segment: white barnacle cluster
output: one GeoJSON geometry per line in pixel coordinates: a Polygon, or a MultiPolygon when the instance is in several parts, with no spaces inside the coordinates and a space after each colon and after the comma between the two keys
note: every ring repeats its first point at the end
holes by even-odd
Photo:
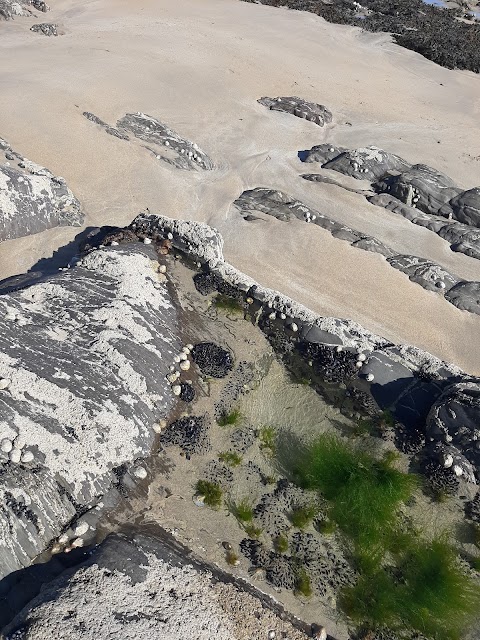
{"type": "Polygon", "coordinates": [[[74,549],[83,547],[85,544],[85,536],[91,528],[88,522],[84,521],[78,521],[75,525],[60,535],[56,541],[52,546],[50,550],[53,555],[63,552],[68,553],[74,549]]]}
{"type": "MultiPolygon", "coordinates": [[[[357,355],[356,366],[359,370],[360,369],[365,365],[367,359],[367,355],[363,352],[359,352],[357,355]]],[[[374,379],[374,374],[370,372],[365,377],[365,378],[368,382],[372,382],[374,379]]],[[[337,350],[338,352],[338,348],[337,346],[337,350]]]]}
{"type": "Polygon", "coordinates": [[[182,349],[180,353],[173,358],[173,364],[169,366],[170,371],[166,377],[171,386],[172,393],[176,396],[180,396],[182,389],[180,382],[181,372],[185,372],[189,370],[191,366],[189,356],[193,348],[193,344],[187,344],[182,349]]]}
{"type": "Polygon", "coordinates": [[[26,448],[26,440],[22,435],[18,434],[12,438],[3,438],[0,443],[0,452],[6,455],[11,463],[16,464],[26,464],[32,462],[34,459],[34,455],[32,451],[26,448]]]}

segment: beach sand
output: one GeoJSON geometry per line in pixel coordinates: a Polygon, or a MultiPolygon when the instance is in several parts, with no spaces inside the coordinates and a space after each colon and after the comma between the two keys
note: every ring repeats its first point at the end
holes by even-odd
{"type": "MultiPolygon", "coordinates": [[[[321,314],[350,318],[393,341],[416,345],[475,374],[480,374],[480,317],[459,310],[435,294],[426,291],[389,266],[381,256],[358,250],[317,227],[275,220],[246,223],[230,205],[244,189],[262,186],[283,190],[333,218],[375,236],[398,251],[430,258],[464,279],[480,281],[480,262],[453,252],[439,236],[336,186],[307,183],[298,176],[317,169],[299,163],[297,152],[325,141],[348,147],[374,145],[445,172],[466,189],[480,183],[480,80],[474,73],[445,70],[414,53],[394,45],[386,35],[363,33],[358,29],[329,24],[314,15],[231,0],[111,0],[76,3],[71,0],[55,0],[52,11],[38,20],[23,17],[0,25],[0,134],[19,152],[64,178],[86,210],[86,226],[127,224],[142,210],[207,222],[224,234],[226,259],[263,284],[277,289],[321,314]],[[211,172],[187,172],[161,163],[140,145],[113,138],[82,116],[88,110],[112,125],[127,112],[141,111],[160,119],[184,137],[196,142],[214,161],[218,169],[211,172]],[[334,114],[334,124],[325,129],[289,115],[271,112],[255,102],[262,96],[295,95],[327,105],[334,114]],[[55,39],[28,31],[33,22],[57,22],[65,34],[55,39]]],[[[23,272],[73,240],[80,230],[63,228],[0,244],[0,277],[23,272]]],[[[357,188],[367,185],[353,180],[348,183],[357,188]]]]}

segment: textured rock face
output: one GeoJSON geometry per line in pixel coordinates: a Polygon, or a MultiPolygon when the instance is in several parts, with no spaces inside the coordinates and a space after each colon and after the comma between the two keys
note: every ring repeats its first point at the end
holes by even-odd
{"type": "Polygon", "coordinates": [[[449,291],[447,293],[445,297],[453,304],[460,309],[472,312],[473,313],[480,314],[480,282],[460,282],[449,291]]]}
{"type": "Polygon", "coordinates": [[[28,160],[11,149],[8,143],[0,138],[0,162],[4,158],[5,162],[0,165],[0,241],[29,235],[59,226],[82,226],[84,218],[80,204],[62,178],[55,176],[47,169],[28,160]],[[12,160],[17,166],[12,166],[12,160]]]}
{"type": "MultiPolygon", "coordinates": [[[[469,225],[480,227],[480,186],[472,189],[465,191],[452,199],[449,204],[449,209],[451,209],[453,213],[453,217],[460,222],[469,225]]],[[[442,215],[442,210],[440,212],[442,215]]]]}
{"type": "Polygon", "coordinates": [[[332,170],[359,179],[375,180],[381,178],[390,171],[402,171],[407,169],[410,165],[400,157],[373,146],[351,150],[346,149],[327,144],[321,144],[313,147],[303,155],[302,161],[307,163],[320,162],[323,168],[332,170]]]}
{"type": "Polygon", "coordinates": [[[148,454],[154,437],[152,426],[172,405],[173,397],[165,377],[173,353],[178,347],[175,331],[176,317],[163,276],[155,271],[154,253],[138,244],[95,251],[81,260],[76,267],[19,291],[1,296],[0,305],[0,577],[29,564],[75,515],[76,511],[94,506],[116,479],[111,470],[148,454]]]}
{"type": "Polygon", "coordinates": [[[32,611],[24,610],[6,632],[6,638],[14,638],[17,631],[24,640],[52,640],[61,628],[61,637],[82,640],[95,640],[108,630],[107,636],[125,639],[148,640],[155,638],[195,638],[199,640],[235,640],[232,625],[214,597],[208,597],[211,590],[210,576],[199,572],[190,566],[183,566],[166,554],[158,542],[138,535],[133,543],[121,536],[110,536],[78,571],[65,573],[49,585],[33,602],[32,611]]]}
{"type": "Polygon", "coordinates": [[[449,291],[452,287],[460,281],[460,280],[435,263],[426,259],[408,255],[398,255],[387,259],[391,266],[407,274],[410,280],[419,284],[425,289],[433,291],[442,290],[445,292],[449,291]]]}
{"type": "Polygon", "coordinates": [[[271,110],[285,112],[310,121],[322,127],[332,122],[332,114],[327,107],[323,105],[306,101],[298,97],[294,96],[292,97],[280,97],[274,98],[264,97],[258,100],[259,103],[267,107],[271,110]]]}
{"type": "Polygon", "coordinates": [[[51,23],[42,23],[36,24],[29,29],[34,32],[40,33],[46,36],[59,36],[58,29],[58,25],[51,23]]]}
{"type": "Polygon", "coordinates": [[[0,18],[11,19],[17,16],[26,16],[31,15],[30,7],[42,12],[46,12],[49,10],[49,6],[42,0],[0,0],[0,18]]]}
{"type": "Polygon", "coordinates": [[[461,191],[449,177],[434,169],[425,165],[418,164],[396,176],[390,177],[376,185],[376,189],[381,192],[387,191],[393,196],[410,206],[415,205],[415,207],[429,214],[439,214],[442,206],[458,195],[461,191]]]}
{"type": "Polygon", "coordinates": [[[460,383],[448,387],[432,407],[427,420],[427,435],[436,442],[440,442],[457,447],[462,453],[476,468],[478,473],[480,469],[480,383],[460,383]]]}
{"type": "Polygon", "coordinates": [[[185,139],[164,124],[152,117],[142,113],[133,113],[127,114],[117,122],[117,127],[112,127],[90,112],[84,112],[84,116],[91,121],[100,126],[109,134],[128,141],[130,135],[149,144],[145,148],[155,155],[157,159],[181,169],[190,170],[214,170],[214,165],[211,159],[196,144],[185,139]]]}

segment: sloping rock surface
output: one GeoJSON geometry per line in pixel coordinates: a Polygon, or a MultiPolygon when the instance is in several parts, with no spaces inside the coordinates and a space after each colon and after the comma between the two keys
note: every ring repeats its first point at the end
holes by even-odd
{"type": "Polygon", "coordinates": [[[27,16],[32,14],[30,7],[42,12],[46,12],[51,8],[42,0],[0,0],[0,18],[8,20],[13,18],[16,16],[27,16]]]}
{"type": "Polygon", "coordinates": [[[0,164],[0,241],[34,234],[58,226],[82,226],[84,219],[80,204],[63,179],[54,175],[47,169],[28,160],[13,150],[7,142],[0,138],[0,163],[4,157],[4,162],[0,164]]]}
{"type": "Polygon", "coordinates": [[[153,251],[139,244],[98,250],[84,257],[74,269],[66,270],[22,290],[0,296],[0,577],[25,566],[49,544],[77,514],[95,505],[116,480],[113,469],[148,455],[154,436],[152,425],[167,413],[174,400],[165,377],[173,354],[178,348],[175,311],[153,251]]]}
{"type": "Polygon", "coordinates": [[[331,123],[333,116],[329,109],[323,105],[306,101],[296,96],[289,97],[280,97],[274,98],[264,97],[258,100],[259,103],[267,107],[271,110],[288,113],[298,117],[315,123],[320,126],[331,123]]]}

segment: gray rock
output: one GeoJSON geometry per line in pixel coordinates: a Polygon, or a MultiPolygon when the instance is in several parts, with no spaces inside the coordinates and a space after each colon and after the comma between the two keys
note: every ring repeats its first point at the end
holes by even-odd
{"type": "Polygon", "coordinates": [[[20,454],[20,461],[8,452],[0,451],[0,577],[27,565],[44,550],[76,513],[93,507],[116,481],[113,469],[148,455],[155,435],[152,427],[174,402],[166,377],[173,353],[181,345],[176,335],[176,314],[165,282],[153,268],[154,250],[138,244],[94,251],[80,261],[74,269],[66,270],[23,289],[0,297],[0,380],[9,382],[0,392],[0,442],[8,441],[20,454]],[[25,451],[33,453],[33,460],[23,462],[25,451]]]}
{"type": "Polygon", "coordinates": [[[258,100],[259,103],[267,107],[271,110],[285,112],[306,120],[313,122],[321,127],[332,122],[332,114],[327,107],[323,105],[306,101],[301,98],[294,96],[289,97],[280,97],[274,98],[264,97],[258,100]]]}
{"type": "Polygon", "coordinates": [[[480,314],[480,282],[460,282],[447,292],[445,296],[449,301],[459,309],[468,311],[472,313],[480,314]]]}
{"type": "Polygon", "coordinates": [[[429,214],[439,214],[441,209],[448,218],[444,205],[461,192],[451,179],[437,170],[422,164],[416,164],[395,176],[390,176],[378,182],[375,187],[378,192],[387,192],[409,206],[413,205],[422,211],[429,214]]]}
{"type": "Polygon", "coordinates": [[[439,293],[447,293],[454,285],[458,284],[461,280],[444,269],[439,265],[427,259],[409,255],[396,255],[387,259],[390,265],[408,275],[410,280],[419,284],[425,289],[439,293]]]}
{"type": "Polygon", "coordinates": [[[347,149],[342,147],[338,147],[332,144],[324,143],[322,144],[313,146],[311,149],[300,152],[299,156],[302,162],[310,163],[317,162],[323,165],[334,159],[339,157],[340,155],[350,151],[347,149]]]}
{"type": "Polygon", "coordinates": [[[182,169],[194,170],[214,170],[214,165],[211,159],[196,144],[185,139],[164,124],[152,117],[142,113],[129,113],[117,122],[117,128],[132,134],[139,139],[144,141],[155,148],[147,147],[157,158],[182,169]]]}
{"type": "Polygon", "coordinates": [[[377,180],[383,177],[389,172],[398,171],[398,172],[407,170],[411,166],[405,160],[400,157],[373,146],[351,150],[346,150],[327,161],[322,164],[322,168],[333,170],[338,172],[358,179],[377,180]]]}
{"type": "Polygon", "coordinates": [[[387,258],[394,255],[395,253],[391,248],[387,246],[377,239],[373,237],[368,236],[360,239],[352,243],[352,246],[361,249],[381,254],[387,258]]]}
{"type": "Polygon", "coordinates": [[[449,446],[456,447],[467,460],[476,467],[477,475],[480,470],[480,384],[476,382],[462,382],[448,387],[432,407],[427,419],[426,434],[434,442],[439,442],[449,446]]]}
{"type": "MultiPolygon", "coordinates": [[[[471,226],[480,227],[480,187],[476,187],[461,193],[450,200],[448,209],[453,211],[453,217],[460,222],[471,226]]],[[[442,210],[440,212],[442,215],[442,210]]]]}
{"type": "Polygon", "coordinates": [[[129,140],[129,136],[115,128],[109,125],[99,118],[94,114],[90,112],[83,112],[84,117],[85,117],[92,122],[100,126],[109,134],[120,139],[129,140]]]}
{"type": "Polygon", "coordinates": [[[58,29],[58,25],[53,23],[40,23],[33,25],[30,29],[31,31],[41,33],[46,36],[59,36],[58,29]]]}
{"type": "Polygon", "coordinates": [[[14,18],[16,16],[27,16],[32,15],[32,11],[28,8],[31,7],[43,12],[47,12],[50,8],[43,0],[0,0],[0,18],[7,20],[14,18]]]}
{"type": "Polygon", "coordinates": [[[0,241],[29,235],[59,226],[82,226],[84,218],[80,204],[68,187],[63,179],[54,175],[47,169],[28,160],[11,149],[7,142],[3,141],[0,147],[0,155],[8,156],[15,159],[17,166],[13,167],[9,161],[0,165],[0,241]]]}

